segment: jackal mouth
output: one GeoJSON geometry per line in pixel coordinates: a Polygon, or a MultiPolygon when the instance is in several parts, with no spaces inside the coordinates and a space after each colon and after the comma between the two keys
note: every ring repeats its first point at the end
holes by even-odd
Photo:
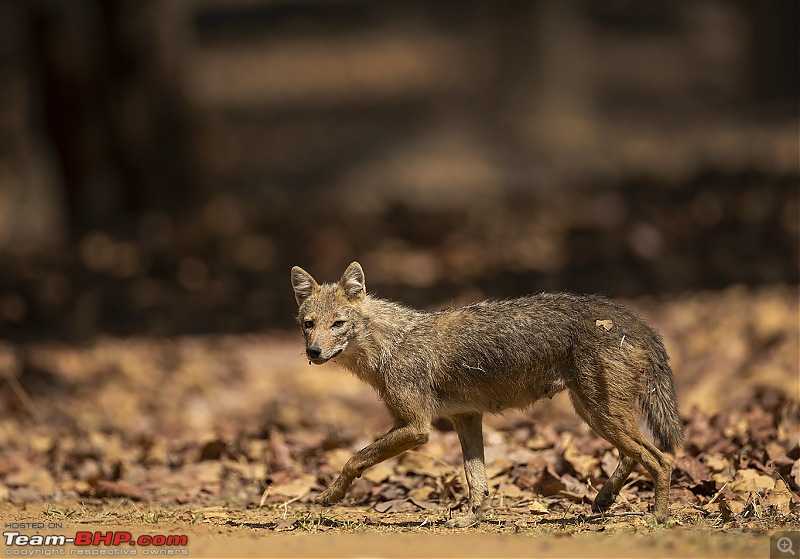
{"type": "Polygon", "coordinates": [[[322,365],[330,360],[335,358],[341,354],[344,349],[344,347],[338,349],[331,355],[327,357],[322,357],[310,358],[310,363],[317,365],[322,365]]]}

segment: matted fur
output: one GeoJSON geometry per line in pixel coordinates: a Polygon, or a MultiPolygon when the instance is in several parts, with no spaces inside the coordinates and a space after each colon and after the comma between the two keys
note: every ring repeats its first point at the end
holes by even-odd
{"type": "Polygon", "coordinates": [[[291,276],[309,360],[319,365],[332,359],[375,388],[396,423],[388,434],[352,456],[335,482],[316,499],[327,506],[341,499],[352,481],[368,467],[427,441],[432,419],[440,415],[452,419],[461,442],[469,491],[469,511],[465,516],[452,519],[447,525],[458,527],[477,524],[487,491],[481,428],[483,414],[530,406],[536,401],[567,389],[577,413],[599,434],[619,449],[622,462],[595,499],[596,511],[610,507],[636,462],[640,462],[655,480],[655,516],[662,521],[667,518],[671,460],[641,433],[636,417],[643,412],[659,448],[673,453],[684,438],[669,360],[660,335],[641,318],[619,304],[599,296],[548,292],[515,299],[483,302],[435,312],[424,312],[366,294],[364,271],[356,261],[349,266],[338,283],[319,285],[306,271],[294,266],[291,276]]]}

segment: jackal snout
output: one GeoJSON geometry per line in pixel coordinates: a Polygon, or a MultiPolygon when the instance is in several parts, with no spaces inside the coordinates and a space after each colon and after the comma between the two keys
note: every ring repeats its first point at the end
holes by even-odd
{"type": "Polygon", "coordinates": [[[321,356],[322,352],[321,348],[317,345],[314,344],[307,346],[306,351],[307,356],[312,360],[319,359],[321,356]]]}
{"type": "Polygon", "coordinates": [[[345,346],[333,348],[329,355],[324,355],[322,348],[316,344],[311,344],[306,346],[306,354],[310,361],[315,364],[323,364],[332,359],[338,356],[342,353],[345,346]]]}

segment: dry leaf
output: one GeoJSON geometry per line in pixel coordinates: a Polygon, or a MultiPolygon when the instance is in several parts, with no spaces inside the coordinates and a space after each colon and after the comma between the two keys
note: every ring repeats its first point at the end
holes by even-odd
{"type": "Polygon", "coordinates": [[[265,464],[260,462],[235,462],[227,461],[223,463],[223,469],[226,471],[233,471],[244,480],[260,481],[264,480],[267,474],[265,464]]]}
{"type": "Polygon", "coordinates": [[[438,505],[429,501],[410,498],[409,502],[413,504],[419,508],[425,510],[429,510],[438,509],[439,507],[438,505]]]}
{"type": "Polygon", "coordinates": [[[711,472],[710,468],[695,458],[687,455],[680,456],[676,456],[673,460],[673,466],[679,470],[685,473],[695,482],[700,482],[709,480],[711,476],[711,472]]]}
{"type": "Polygon", "coordinates": [[[531,514],[549,514],[548,508],[545,504],[538,500],[536,500],[529,505],[528,509],[531,514]]]}
{"type": "Polygon", "coordinates": [[[607,331],[610,331],[613,327],[614,324],[612,320],[608,319],[602,320],[598,319],[597,321],[596,319],[596,325],[597,327],[601,327],[607,331]]]}
{"type": "Polygon", "coordinates": [[[735,514],[741,514],[735,512],[731,507],[729,502],[724,497],[720,497],[718,501],[717,506],[723,520],[723,521],[728,522],[734,520],[735,514]]]}
{"type": "Polygon", "coordinates": [[[297,520],[295,519],[281,519],[276,519],[274,529],[276,532],[287,531],[291,531],[295,529],[297,520]]]}
{"type": "Polygon", "coordinates": [[[429,486],[421,486],[423,487],[416,488],[409,491],[408,494],[409,499],[416,501],[424,501],[430,498],[430,497],[435,491],[435,489],[429,486]]]}
{"type": "Polygon", "coordinates": [[[381,483],[388,479],[395,471],[395,466],[387,462],[383,462],[364,471],[362,477],[375,484],[381,483]]]}
{"type": "Polygon", "coordinates": [[[103,480],[98,480],[94,486],[93,491],[94,496],[100,498],[118,498],[122,497],[137,500],[146,500],[147,496],[145,492],[140,488],[126,483],[103,480]]]}
{"type": "Polygon", "coordinates": [[[523,491],[517,486],[513,484],[505,484],[497,488],[496,494],[509,498],[517,498],[523,495],[523,491]]]}
{"type": "Polygon", "coordinates": [[[487,479],[491,479],[509,470],[514,466],[515,462],[507,458],[499,457],[490,463],[486,464],[485,470],[487,479]]]}
{"type": "Polygon", "coordinates": [[[413,508],[415,507],[408,502],[408,499],[396,499],[377,503],[374,507],[375,510],[380,513],[397,512],[413,508]]]}
{"type": "Polygon", "coordinates": [[[291,458],[289,449],[285,441],[283,434],[277,428],[273,427],[270,431],[270,436],[269,441],[273,459],[273,470],[289,470],[294,468],[294,462],[291,458]]]}
{"type": "Polygon", "coordinates": [[[219,460],[224,456],[228,456],[227,444],[219,439],[215,439],[206,443],[200,450],[200,460],[219,460]]]}
{"type": "Polygon", "coordinates": [[[703,454],[702,460],[712,471],[726,473],[728,472],[733,473],[733,467],[729,459],[713,454],[703,454]]]}
{"type": "Polygon", "coordinates": [[[589,501],[589,488],[588,486],[569,474],[563,474],[560,481],[564,484],[565,488],[557,493],[560,496],[565,497],[575,502],[589,501]]]}
{"type": "Polygon", "coordinates": [[[3,476],[9,473],[18,469],[19,465],[18,461],[10,459],[11,458],[0,457],[0,476],[3,476]]]}
{"type": "Polygon", "coordinates": [[[341,448],[337,448],[325,453],[325,456],[328,463],[334,470],[341,471],[347,462],[352,457],[352,452],[341,448]]]}
{"type": "Polygon", "coordinates": [[[765,475],[754,469],[744,469],[738,471],[728,487],[731,491],[744,492],[748,493],[751,492],[763,493],[764,490],[770,490],[774,488],[775,484],[775,480],[769,476],[765,475]]]}
{"type": "Polygon", "coordinates": [[[766,493],[765,498],[766,505],[774,506],[781,514],[786,515],[790,514],[792,501],[798,502],[799,498],[793,493],[789,489],[784,481],[779,479],[775,483],[774,488],[766,493]]]}
{"type": "Polygon", "coordinates": [[[604,452],[600,460],[601,469],[606,476],[607,477],[611,477],[619,463],[619,459],[610,450],[605,452],[604,452]]]}
{"type": "Polygon", "coordinates": [[[542,496],[551,496],[556,495],[566,488],[565,484],[561,481],[560,477],[553,472],[549,466],[548,466],[534,485],[534,489],[542,496]]]}
{"type": "Polygon", "coordinates": [[[289,497],[299,497],[308,494],[316,482],[316,476],[313,474],[304,474],[291,481],[282,484],[269,487],[271,493],[277,493],[289,497]]]}
{"type": "Polygon", "coordinates": [[[42,494],[49,494],[55,491],[56,485],[49,471],[43,467],[32,465],[31,464],[6,476],[4,483],[10,487],[28,487],[42,494]]]}
{"type": "Polygon", "coordinates": [[[600,462],[598,459],[592,456],[579,452],[574,445],[569,445],[564,450],[564,459],[572,465],[576,472],[584,478],[592,478],[596,476],[596,472],[600,462]]]}
{"type": "Polygon", "coordinates": [[[508,485],[514,482],[510,474],[504,474],[495,477],[489,480],[488,484],[490,488],[498,488],[501,486],[508,485]]]}
{"type": "Polygon", "coordinates": [[[526,443],[526,447],[532,450],[541,450],[549,448],[552,448],[554,444],[554,440],[545,436],[541,434],[537,434],[527,439],[526,443]]]}
{"type": "Polygon", "coordinates": [[[398,465],[396,469],[397,473],[405,475],[411,473],[411,474],[422,475],[433,477],[437,477],[457,472],[455,468],[445,463],[440,459],[425,453],[410,451],[405,453],[400,457],[398,465]]]}
{"type": "Polygon", "coordinates": [[[698,495],[707,497],[711,497],[716,494],[718,490],[718,486],[716,481],[712,480],[703,480],[703,481],[690,485],[686,488],[694,495],[698,495]]]}
{"type": "Polygon", "coordinates": [[[215,461],[205,461],[199,463],[191,464],[185,467],[185,473],[191,478],[185,481],[191,483],[192,480],[201,484],[212,484],[219,483],[224,468],[221,462],[215,461]]]}

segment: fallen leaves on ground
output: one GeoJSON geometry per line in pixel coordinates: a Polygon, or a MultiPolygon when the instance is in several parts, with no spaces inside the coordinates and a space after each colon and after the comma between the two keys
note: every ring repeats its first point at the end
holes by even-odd
{"type": "MultiPolygon", "coordinates": [[[[0,390],[0,498],[17,504],[125,500],[211,511],[216,507],[242,508],[277,507],[289,516],[264,524],[274,531],[294,530],[300,521],[288,511],[309,510],[315,496],[332,482],[351,455],[392,426],[383,407],[370,390],[336,367],[306,367],[297,336],[267,334],[248,336],[102,340],[85,347],[57,346],[3,347],[6,379],[0,390]]],[[[648,315],[656,317],[677,363],[676,374],[686,428],[686,446],[673,460],[671,512],[681,522],[701,521],[730,526],[797,525],[800,508],[800,404],[795,393],[798,366],[787,358],[798,351],[798,332],[778,324],[798,308],[794,290],[750,291],[738,289],[717,294],[705,294],[665,302],[641,301],[648,315]],[[721,325],[714,322],[733,309],[741,313],[721,325]],[[703,365],[705,376],[681,376],[703,365]]],[[[490,514],[513,513],[515,523],[568,515],[592,518],[591,501],[617,465],[618,453],[573,416],[564,398],[558,397],[530,411],[486,420],[485,433],[490,514]]],[[[372,510],[374,523],[395,513],[442,517],[465,504],[466,489],[457,434],[444,422],[438,422],[428,443],[366,471],[353,484],[342,504],[372,510]]],[[[650,512],[654,494],[650,477],[638,466],[627,482],[611,512],[637,514],[650,512]]]]}

